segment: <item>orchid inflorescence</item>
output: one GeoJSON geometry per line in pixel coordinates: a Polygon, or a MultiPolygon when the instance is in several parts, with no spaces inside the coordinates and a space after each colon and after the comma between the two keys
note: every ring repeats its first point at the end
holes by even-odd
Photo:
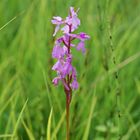
{"type": "Polygon", "coordinates": [[[71,33],[73,32],[77,29],[80,24],[80,21],[78,17],[77,18],[77,13],[79,10],[79,8],[76,12],[73,7],[70,7],[70,9],[68,17],[65,18],[67,19],[62,19],[61,17],[57,16],[53,17],[52,24],[54,24],[56,25],[55,30],[53,36],[55,36],[58,31],[61,30],[63,34],[63,36],[57,39],[56,39],[54,47],[52,53],[52,57],[57,59],[57,61],[51,69],[57,72],[57,77],[54,78],[52,82],[53,82],[54,85],[58,85],[59,81],[62,81],[65,91],[71,91],[72,89],[75,90],[77,89],[79,85],[77,81],[77,75],[76,70],[72,65],[72,53],[71,49],[75,47],[78,51],[82,51],[83,55],[84,54],[86,49],[85,50],[84,44],[85,40],[89,39],[90,37],[86,33],[82,32],[78,34],[71,33]],[[77,39],[80,41],[77,45],[71,43],[74,40],[77,39]]]}

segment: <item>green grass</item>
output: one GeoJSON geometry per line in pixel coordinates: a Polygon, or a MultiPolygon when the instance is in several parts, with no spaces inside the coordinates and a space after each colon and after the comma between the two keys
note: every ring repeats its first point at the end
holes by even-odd
{"type": "Polygon", "coordinates": [[[89,34],[92,38],[86,43],[87,51],[85,56],[73,49],[74,57],[73,65],[76,66],[78,73],[78,80],[81,86],[78,90],[73,92],[73,96],[70,113],[71,140],[140,140],[140,4],[139,0],[81,0],[77,1],[73,0],[9,0],[1,0],[0,3],[0,140],[65,140],[66,134],[65,107],[65,96],[61,83],[58,87],[54,87],[51,82],[56,73],[51,70],[52,65],[55,63],[51,56],[54,40],[52,36],[55,27],[51,23],[52,16],[58,15],[64,17],[67,15],[69,6],[80,7],[79,16],[81,20],[81,26],[76,32],[83,31],[89,34]]]}

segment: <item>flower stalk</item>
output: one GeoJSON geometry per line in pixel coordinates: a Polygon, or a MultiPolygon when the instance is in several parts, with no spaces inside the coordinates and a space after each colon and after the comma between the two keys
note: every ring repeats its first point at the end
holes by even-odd
{"type": "Polygon", "coordinates": [[[72,95],[71,91],[66,91],[65,89],[66,97],[66,140],[70,140],[70,127],[69,123],[70,125],[70,119],[69,121],[70,115],[70,104],[72,96],[70,95],[72,95]]]}

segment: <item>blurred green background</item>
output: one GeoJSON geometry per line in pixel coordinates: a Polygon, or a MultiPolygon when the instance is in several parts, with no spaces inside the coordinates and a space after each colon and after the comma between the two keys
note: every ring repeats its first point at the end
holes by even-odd
{"type": "Polygon", "coordinates": [[[54,87],[51,82],[56,73],[51,70],[52,65],[56,62],[51,57],[51,53],[54,43],[55,38],[51,37],[54,31],[54,27],[51,23],[52,16],[67,16],[70,5],[76,8],[80,7],[79,16],[81,20],[81,25],[76,32],[85,32],[91,36],[90,40],[86,42],[87,51],[85,56],[73,49],[74,59],[73,65],[77,67],[78,79],[80,86],[78,90],[73,92],[73,98],[71,103],[70,118],[71,140],[140,140],[140,0],[49,0],[0,0],[0,140],[65,140],[66,135],[65,108],[65,96],[61,83],[58,87],[54,87]]]}

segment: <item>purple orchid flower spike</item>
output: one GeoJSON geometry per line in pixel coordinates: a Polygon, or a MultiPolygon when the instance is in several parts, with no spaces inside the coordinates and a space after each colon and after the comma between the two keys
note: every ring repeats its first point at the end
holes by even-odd
{"type": "Polygon", "coordinates": [[[76,12],[73,7],[70,7],[69,13],[68,17],[67,17],[64,19],[58,16],[53,17],[52,22],[52,24],[56,25],[55,30],[53,36],[55,36],[59,30],[63,32],[63,36],[57,39],[56,39],[54,47],[52,53],[52,57],[56,59],[57,59],[57,61],[51,69],[57,72],[57,76],[52,81],[55,86],[57,86],[60,81],[62,82],[66,96],[66,109],[67,127],[67,140],[69,140],[69,108],[72,96],[72,90],[74,90],[78,89],[79,85],[77,81],[77,74],[76,70],[72,64],[72,58],[73,60],[72,53],[72,49],[75,47],[78,51],[82,51],[82,53],[85,53],[86,52],[85,45],[85,41],[91,38],[90,37],[90,36],[85,33],[82,32],[78,34],[73,33],[78,27],[80,24],[80,19],[79,19],[77,14],[79,10],[79,8],[76,12]],[[72,44],[72,41],[76,39],[80,41],[79,42],[78,44],[72,44]]]}

